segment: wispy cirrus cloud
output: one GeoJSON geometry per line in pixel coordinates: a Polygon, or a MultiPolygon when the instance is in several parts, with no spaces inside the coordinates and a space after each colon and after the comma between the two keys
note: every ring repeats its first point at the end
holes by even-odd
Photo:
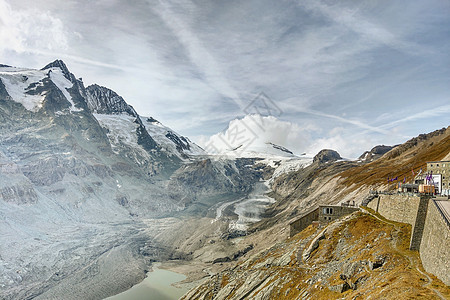
{"type": "Polygon", "coordinates": [[[236,1],[159,0],[113,1],[0,0],[0,51],[1,63],[40,68],[54,58],[63,58],[77,76],[83,76],[86,84],[96,82],[116,90],[143,115],[151,115],[185,135],[208,136],[222,130],[230,120],[244,115],[242,109],[262,90],[284,111],[280,119],[303,128],[310,126],[318,129],[310,133],[310,143],[316,147],[338,145],[347,157],[366,151],[345,145],[343,141],[357,137],[364,142],[358,144],[360,148],[372,143],[400,143],[407,137],[448,125],[445,115],[448,111],[450,66],[449,25],[450,4],[439,0],[405,2],[353,1],[304,1],[300,2],[260,0],[236,1]]]}
{"type": "MultiPolygon", "coordinates": [[[[349,6],[344,4],[338,3],[331,5],[318,1],[300,2],[301,6],[314,12],[318,12],[336,24],[341,25],[361,36],[361,38],[371,41],[376,44],[381,44],[409,54],[432,53],[431,49],[408,40],[404,40],[402,36],[393,32],[387,27],[382,25],[382,24],[370,21],[370,15],[365,15],[360,12],[361,11],[358,5],[349,6]]],[[[363,3],[360,7],[364,8],[363,3]]]]}
{"type": "MultiPolygon", "coordinates": [[[[449,119],[445,119],[450,113],[450,105],[441,105],[443,106],[434,107],[415,113],[411,115],[408,115],[405,117],[400,118],[386,124],[381,125],[380,128],[388,129],[396,126],[399,124],[410,122],[415,122],[419,120],[424,120],[437,117],[442,117],[446,120],[448,121],[449,119]]],[[[450,99],[446,100],[450,102],[450,99]]]]}
{"type": "Polygon", "coordinates": [[[170,28],[187,52],[191,61],[197,68],[208,84],[219,93],[223,96],[234,102],[242,108],[245,108],[237,91],[231,86],[221,68],[221,66],[210,52],[205,44],[190,28],[190,23],[183,19],[188,15],[191,19],[199,9],[192,1],[185,0],[172,3],[169,1],[158,1],[158,5],[152,5],[152,8],[155,12],[164,22],[166,26],[170,28]],[[187,10],[191,14],[186,14],[187,10]],[[176,6],[176,11],[174,6],[176,6]]]}

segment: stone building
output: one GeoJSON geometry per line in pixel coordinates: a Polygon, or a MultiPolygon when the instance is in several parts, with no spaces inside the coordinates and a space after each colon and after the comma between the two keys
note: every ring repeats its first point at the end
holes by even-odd
{"type": "Polygon", "coordinates": [[[433,177],[437,177],[436,183],[440,192],[441,195],[450,195],[450,161],[434,161],[432,162],[427,162],[427,172],[432,173],[433,177]]]}
{"type": "Polygon", "coordinates": [[[319,222],[322,223],[327,223],[335,220],[359,210],[359,208],[354,206],[348,206],[340,205],[342,206],[332,205],[322,205],[320,206],[319,207],[319,222]]]}
{"type": "Polygon", "coordinates": [[[317,207],[312,210],[301,216],[301,217],[290,223],[290,231],[289,236],[291,237],[295,235],[303,230],[314,222],[318,221],[319,217],[319,207],[318,209],[317,207]]]}
{"type": "Polygon", "coordinates": [[[312,224],[324,225],[330,222],[352,213],[360,209],[354,205],[356,204],[347,202],[348,203],[342,203],[341,206],[335,205],[322,205],[313,209],[294,221],[290,223],[290,229],[289,236],[291,237],[298,233],[307,227],[312,224]]]}

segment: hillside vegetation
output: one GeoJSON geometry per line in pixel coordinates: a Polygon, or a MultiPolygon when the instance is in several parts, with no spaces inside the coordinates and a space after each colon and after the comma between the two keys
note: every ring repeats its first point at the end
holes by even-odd
{"type": "Polygon", "coordinates": [[[398,182],[402,182],[405,177],[407,182],[413,179],[412,169],[416,174],[421,168],[426,171],[426,161],[438,161],[443,159],[449,154],[450,146],[450,126],[428,134],[424,134],[410,140],[403,144],[396,147],[377,160],[370,163],[349,169],[339,174],[344,180],[343,182],[346,186],[355,185],[355,188],[360,185],[373,185],[386,183],[388,178],[398,177],[398,182]]]}
{"type": "Polygon", "coordinates": [[[255,247],[236,262],[226,262],[201,285],[188,293],[183,299],[373,299],[450,299],[450,288],[432,275],[424,271],[417,251],[408,250],[411,231],[411,225],[392,222],[372,213],[359,212],[330,224],[325,228],[309,227],[288,240],[289,224],[317,206],[325,204],[337,204],[348,201],[354,201],[359,205],[371,189],[384,190],[395,187],[387,185],[387,177],[398,177],[401,182],[404,175],[409,181],[412,176],[411,168],[417,173],[422,168],[426,172],[426,162],[444,159],[450,153],[450,126],[410,140],[394,148],[372,162],[344,161],[317,161],[305,168],[279,176],[273,180],[271,196],[277,200],[266,212],[266,218],[253,226],[249,235],[234,242],[238,245],[251,244],[255,247]]]}
{"type": "Polygon", "coordinates": [[[434,277],[424,273],[417,252],[408,250],[410,230],[409,225],[386,222],[371,215],[358,212],[342,220],[336,221],[323,230],[310,226],[295,236],[268,249],[260,252],[248,258],[234,267],[216,275],[206,282],[186,295],[183,299],[344,299],[390,299],[437,299],[450,297],[450,289],[434,277]]]}

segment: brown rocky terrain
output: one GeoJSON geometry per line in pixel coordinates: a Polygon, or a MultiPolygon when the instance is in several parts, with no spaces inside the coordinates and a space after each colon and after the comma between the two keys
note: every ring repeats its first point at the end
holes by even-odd
{"type": "MultiPolygon", "coordinates": [[[[408,225],[383,221],[367,214],[358,213],[345,220],[334,223],[325,229],[316,249],[310,252],[308,260],[303,258],[304,251],[323,229],[311,227],[288,240],[289,223],[321,204],[337,204],[353,200],[359,205],[371,190],[387,190],[391,188],[387,183],[387,176],[407,177],[414,170],[425,169],[427,161],[444,159],[450,153],[450,127],[414,138],[394,148],[373,161],[329,161],[317,160],[306,168],[279,176],[273,180],[270,195],[277,200],[265,213],[265,218],[251,227],[247,236],[236,239],[220,238],[208,246],[209,260],[204,255],[201,265],[194,260],[188,263],[173,262],[165,265],[170,269],[188,274],[196,274],[195,279],[206,278],[204,283],[186,295],[184,299],[272,299],[277,297],[281,299],[333,299],[342,297],[346,299],[365,299],[372,295],[373,299],[449,298],[449,288],[433,276],[424,272],[417,252],[407,250],[410,231],[408,225]],[[223,248],[224,241],[233,245],[231,253],[218,252],[223,256],[233,257],[234,252],[252,245],[251,250],[234,259],[213,263],[217,258],[215,246],[223,248]]],[[[198,235],[194,229],[192,236],[198,235]]]]}
{"type": "Polygon", "coordinates": [[[431,275],[424,273],[417,252],[408,250],[410,229],[408,225],[389,222],[371,215],[359,212],[330,224],[324,229],[310,226],[297,235],[266,250],[261,251],[233,267],[213,276],[207,281],[187,294],[182,299],[344,299],[414,299],[444,299],[450,297],[450,288],[431,275]]]}

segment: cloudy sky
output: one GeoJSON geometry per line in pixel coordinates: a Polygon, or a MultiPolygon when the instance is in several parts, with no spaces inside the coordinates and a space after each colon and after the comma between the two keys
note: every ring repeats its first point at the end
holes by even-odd
{"type": "Polygon", "coordinates": [[[245,115],[260,94],[274,109],[259,112],[277,117],[268,119],[283,126],[268,125],[269,130],[282,128],[283,132],[267,134],[276,137],[277,142],[297,152],[316,152],[323,148],[334,148],[346,157],[355,157],[376,144],[394,144],[403,142],[411,137],[450,125],[450,2],[446,0],[408,1],[264,1],[213,1],[177,0],[173,1],[77,0],[0,0],[0,63],[17,66],[40,68],[57,58],[64,60],[71,71],[88,85],[94,82],[115,90],[142,115],[151,116],[203,145],[211,135],[226,129],[230,120],[245,115]]]}

